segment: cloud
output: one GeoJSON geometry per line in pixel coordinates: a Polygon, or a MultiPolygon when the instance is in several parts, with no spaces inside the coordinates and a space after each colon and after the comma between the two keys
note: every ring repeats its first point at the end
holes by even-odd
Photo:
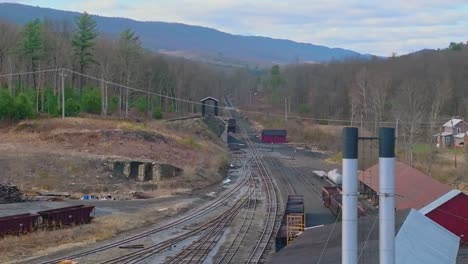
{"type": "Polygon", "coordinates": [[[364,53],[371,53],[379,55],[388,55],[394,52],[401,54],[425,48],[439,48],[446,47],[450,41],[467,41],[465,34],[468,24],[468,3],[464,0],[403,0],[385,1],[363,0],[295,0],[285,1],[263,0],[154,0],[110,0],[56,1],[27,0],[18,2],[29,4],[41,3],[45,6],[77,11],[86,11],[104,16],[130,17],[137,20],[178,22],[211,27],[234,34],[259,35],[292,40],[328,46],[352,49],[364,53]]]}

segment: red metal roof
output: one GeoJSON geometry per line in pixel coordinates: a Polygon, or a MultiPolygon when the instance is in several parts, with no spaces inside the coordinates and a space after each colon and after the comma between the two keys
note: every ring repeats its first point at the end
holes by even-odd
{"type": "MultiPolygon", "coordinates": [[[[436,204],[434,209],[428,212],[426,216],[456,235],[461,238],[463,243],[468,243],[468,196],[462,192],[458,192],[458,194],[445,201],[441,204],[436,204]]],[[[431,207],[433,203],[438,203],[440,199],[427,206],[431,207]]]]}
{"type": "MultiPolygon", "coordinates": [[[[396,202],[396,209],[398,210],[410,208],[418,209],[418,210],[450,191],[452,187],[441,183],[429,176],[403,163],[396,161],[395,164],[395,172],[396,202]]],[[[359,174],[359,180],[376,192],[379,193],[379,174],[378,163],[370,168],[359,174]]]]}

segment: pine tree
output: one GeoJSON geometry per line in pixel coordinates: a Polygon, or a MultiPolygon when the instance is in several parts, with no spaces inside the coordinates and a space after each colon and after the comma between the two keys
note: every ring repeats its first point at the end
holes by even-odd
{"type": "MultiPolygon", "coordinates": [[[[97,24],[89,14],[85,12],[80,16],[75,19],[76,32],[73,36],[72,41],[72,45],[74,49],[76,57],[78,61],[80,73],[83,74],[87,66],[93,63],[96,63],[93,53],[93,48],[95,44],[95,40],[98,36],[98,32],[96,28],[97,24]]],[[[81,100],[82,93],[83,79],[80,74],[79,81],[80,90],[79,95],[81,100]]]]}
{"type": "MultiPolygon", "coordinates": [[[[43,45],[42,28],[42,24],[39,19],[37,19],[27,23],[23,28],[22,37],[19,43],[18,53],[26,58],[29,62],[29,66],[31,71],[36,72],[39,60],[43,57],[43,45]]],[[[34,87],[37,87],[36,79],[36,75],[34,73],[32,74],[34,87]]]]}

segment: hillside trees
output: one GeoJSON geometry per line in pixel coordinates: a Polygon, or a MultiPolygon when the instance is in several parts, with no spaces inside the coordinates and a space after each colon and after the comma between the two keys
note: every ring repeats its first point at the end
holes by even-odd
{"type": "Polygon", "coordinates": [[[10,23],[4,21],[0,21],[0,72],[2,72],[7,56],[12,50],[12,49],[16,43],[18,35],[18,30],[16,26],[10,23]]]}
{"type": "MultiPolygon", "coordinates": [[[[81,16],[77,17],[75,21],[76,31],[72,39],[72,45],[74,49],[75,55],[78,61],[79,69],[80,74],[83,74],[88,66],[96,62],[93,52],[93,48],[95,44],[95,40],[98,35],[97,24],[89,14],[85,12],[81,16]]],[[[83,76],[81,75],[79,77],[79,97],[81,98],[82,94],[83,82],[83,76]]]]}
{"type": "MultiPolygon", "coordinates": [[[[139,38],[134,31],[130,29],[126,29],[121,32],[119,40],[119,55],[121,67],[122,75],[124,78],[121,82],[128,86],[129,86],[135,77],[136,71],[136,67],[137,62],[140,57],[141,53],[141,44],[139,38]]],[[[128,116],[129,102],[130,93],[129,89],[125,89],[124,95],[121,91],[120,97],[124,99],[125,116],[128,116]]]]}
{"type": "MultiPolygon", "coordinates": [[[[37,71],[38,67],[38,63],[44,54],[43,50],[42,24],[38,18],[36,20],[29,22],[24,26],[21,39],[19,43],[18,52],[20,55],[25,57],[28,63],[28,69],[33,72],[37,71]]],[[[37,86],[36,73],[32,73],[33,83],[34,88],[37,86]]]]}

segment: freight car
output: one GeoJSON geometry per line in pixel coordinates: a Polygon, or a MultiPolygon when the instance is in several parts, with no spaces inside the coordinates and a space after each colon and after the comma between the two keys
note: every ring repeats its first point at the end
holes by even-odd
{"type": "Polygon", "coordinates": [[[286,205],[285,212],[282,219],[280,227],[277,234],[275,238],[275,246],[276,252],[280,250],[288,244],[292,242],[295,237],[301,232],[303,232],[305,225],[304,200],[303,195],[289,195],[286,205]]]}
{"type": "MultiPolygon", "coordinates": [[[[337,186],[326,186],[322,187],[322,200],[325,207],[329,208],[332,212],[334,214],[337,216],[342,215],[340,214],[342,207],[342,196],[340,188],[337,186]]],[[[365,211],[362,207],[358,205],[358,217],[365,216],[365,211]]]]}
{"type": "Polygon", "coordinates": [[[86,205],[76,205],[78,206],[73,206],[37,212],[41,217],[42,219],[42,224],[44,228],[50,229],[59,228],[65,226],[85,224],[90,223],[94,216],[94,206],[86,205]]]}
{"type": "Polygon", "coordinates": [[[76,205],[78,206],[73,206],[49,210],[32,213],[0,217],[0,237],[7,235],[17,235],[32,232],[38,229],[54,229],[73,225],[86,224],[91,222],[95,215],[94,210],[94,206],[86,205],[76,205]]]}
{"type": "Polygon", "coordinates": [[[28,213],[26,214],[16,215],[10,216],[0,217],[0,237],[7,235],[15,235],[27,233],[31,232],[37,229],[39,225],[39,215],[34,213],[28,213]]]}

